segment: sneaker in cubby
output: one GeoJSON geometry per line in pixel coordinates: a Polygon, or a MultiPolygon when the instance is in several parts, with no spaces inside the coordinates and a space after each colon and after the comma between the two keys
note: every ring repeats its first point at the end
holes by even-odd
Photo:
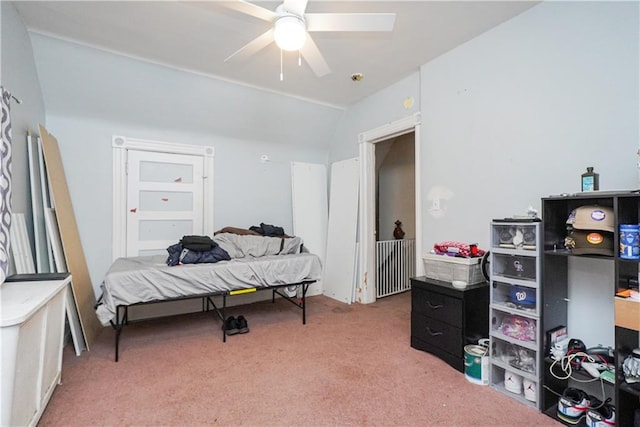
{"type": "Polygon", "coordinates": [[[557,416],[562,420],[570,424],[578,424],[586,415],[590,405],[590,397],[582,390],[570,387],[565,389],[558,402],[557,409],[557,416]]]}
{"type": "Polygon", "coordinates": [[[517,394],[521,394],[523,390],[523,377],[509,371],[505,371],[504,383],[505,389],[513,393],[517,394]]]}
{"type": "Polygon", "coordinates": [[[586,427],[612,427],[616,425],[615,418],[615,406],[610,403],[612,399],[606,399],[605,403],[599,402],[594,402],[592,401],[586,415],[586,427]]]}

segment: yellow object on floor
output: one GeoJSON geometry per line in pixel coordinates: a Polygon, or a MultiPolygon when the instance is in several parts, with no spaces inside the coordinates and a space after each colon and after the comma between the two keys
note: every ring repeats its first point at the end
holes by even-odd
{"type": "Polygon", "coordinates": [[[249,293],[257,291],[256,290],[256,288],[250,288],[246,289],[236,290],[229,292],[230,295],[236,295],[249,293]]]}

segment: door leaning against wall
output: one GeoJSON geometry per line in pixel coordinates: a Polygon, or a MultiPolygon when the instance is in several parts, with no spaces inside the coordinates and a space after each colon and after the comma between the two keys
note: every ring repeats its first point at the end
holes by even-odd
{"type": "Polygon", "coordinates": [[[168,246],[177,242],[183,235],[213,235],[213,147],[185,145],[133,139],[117,136],[113,138],[114,160],[114,257],[165,254],[168,246]]]}

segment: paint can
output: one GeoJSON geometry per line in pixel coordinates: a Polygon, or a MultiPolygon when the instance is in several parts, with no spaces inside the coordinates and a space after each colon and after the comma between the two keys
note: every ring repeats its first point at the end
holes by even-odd
{"type": "Polygon", "coordinates": [[[640,259],[640,225],[636,224],[619,224],[620,259],[625,259],[636,260],[640,259]]]}
{"type": "Polygon", "coordinates": [[[467,380],[475,384],[482,385],[488,385],[489,381],[488,375],[489,367],[488,347],[481,345],[466,345],[464,348],[464,356],[465,376],[467,380]]]}

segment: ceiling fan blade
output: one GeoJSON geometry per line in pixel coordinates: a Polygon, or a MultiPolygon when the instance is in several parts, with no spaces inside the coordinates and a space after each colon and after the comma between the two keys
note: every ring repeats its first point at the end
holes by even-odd
{"type": "Polygon", "coordinates": [[[317,76],[321,77],[330,73],[331,70],[319,50],[317,46],[309,34],[307,36],[306,42],[300,52],[302,56],[306,61],[317,76]]]}
{"type": "Polygon", "coordinates": [[[395,13],[309,13],[305,15],[305,19],[308,31],[392,31],[394,26],[395,18],[395,13]]]}
{"type": "Polygon", "coordinates": [[[274,29],[270,29],[264,33],[253,40],[225,59],[224,62],[229,62],[232,58],[236,60],[241,60],[259,51],[274,41],[274,35],[273,37],[274,29]]]}
{"type": "Polygon", "coordinates": [[[299,16],[303,16],[305,12],[308,0],[284,0],[284,10],[299,16]]]}
{"type": "Polygon", "coordinates": [[[275,20],[278,16],[278,14],[270,10],[256,5],[243,0],[236,0],[238,1],[228,2],[225,5],[229,8],[255,17],[263,20],[271,22],[275,20]]]}

